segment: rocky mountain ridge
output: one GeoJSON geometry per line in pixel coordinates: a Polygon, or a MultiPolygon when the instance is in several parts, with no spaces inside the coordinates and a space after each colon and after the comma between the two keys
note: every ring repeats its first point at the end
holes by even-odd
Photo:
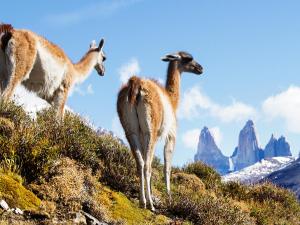
{"type": "Polygon", "coordinates": [[[198,149],[197,153],[194,157],[195,162],[200,160],[213,167],[221,174],[226,174],[229,169],[229,162],[228,157],[224,156],[221,151],[216,144],[214,139],[209,130],[207,127],[204,127],[201,132],[200,135],[198,145],[198,149]]]}
{"type": "Polygon", "coordinates": [[[288,157],[292,155],[291,153],[290,146],[285,137],[275,138],[273,134],[264,149],[261,148],[259,144],[255,127],[253,120],[248,120],[243,128],[239,133],[238,146],[234,149],[233,154],[229,157],[223,155],[221,150],[216,144],[213,137],[210,133],[209,129],[206,127],[203,128],[200,134],[198,145],[197,152],[194,157],[194,161],[202,161],[207,164],[215,168],[219,173],[223,175],[230,172],[234,171],[238,171],[242,169],[250,166],[264,159],[267,159],[275,157],[288,157]]]}

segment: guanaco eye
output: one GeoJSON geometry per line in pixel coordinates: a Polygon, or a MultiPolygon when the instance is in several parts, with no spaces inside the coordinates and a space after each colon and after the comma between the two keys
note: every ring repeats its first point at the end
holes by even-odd
{"type": "Polygon", "coordinates": [[[183,58],[182,59],[183,63],[188,63],[192,61],[194,59],[191,57],[185,57],[183,58]]]}

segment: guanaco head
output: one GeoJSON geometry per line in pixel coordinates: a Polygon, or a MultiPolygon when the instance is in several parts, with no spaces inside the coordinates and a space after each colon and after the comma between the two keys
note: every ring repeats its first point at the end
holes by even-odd
{"type": "Polygon", "coordinates": [[[97,58],[96,65],[94,67],[96,71],[97,71],[100,76],[104,76],[105,70],[104,64],[103,63],[106,59],[106,57],[103,50],[104,40],[105,39],[101,39],[101,40],[98,46],[97,46],[95,41],[92,41],[91,45],[90,43],[90,49],[98,53],[97,58]]]}
{"type": "Polygon", "coordinates": [[[172,54],[168,54],[163,57],[162,60],[168,62],[177,62],[178,69],[182,72],[188,72],[196,74],[198,74],[198,75],[203,73],[203,69],[201,65],[194,60],[192,55],[186,52],[182,51],[172,54]]]}

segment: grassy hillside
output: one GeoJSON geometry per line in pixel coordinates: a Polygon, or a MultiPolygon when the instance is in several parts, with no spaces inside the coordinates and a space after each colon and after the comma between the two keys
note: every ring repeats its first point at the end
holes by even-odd
{"type": "Polygon", "coordinates": [[[300,212],[300,206],[293,194],[288,191],[276,187],[268,183],[249,187],[234,183],[223,184],[219,176],[212,168],[200,163],[187,164],[184,168],[173,168],[172,175],[172,199],[167,198],[163,181],[163,167],[158,159],[154,159],[152,183],[154,199],[157,210],[155,214],[147,210],[138,208],[138,182],[135,163],[128,148],[109,135],[99,135],[93,130],[78,116],[67,112],[63,123],[56,122],[52,109],[40,113],[35,121],[26,115],[22,108],[11,104],[0,104],[0,199],[4,199],[12,207],[18,207],[26,212],[23,216],[1,210],[0,224],[52,224],[56,222],[68,224],[80,223],[83,212],[87,212],[101,221],[111,224],[299,224],[300,212]]]}

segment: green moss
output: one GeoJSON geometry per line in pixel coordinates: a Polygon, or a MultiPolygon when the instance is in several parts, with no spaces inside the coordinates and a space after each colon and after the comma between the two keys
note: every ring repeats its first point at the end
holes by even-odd
{"type": "Polygon", "coordinates": [[[154,224],[158,225],[169,224],[170,220],[166,216],[162,215],[156,215],[147,209],[143,209],[139,208],[137,200],[136,202],[131,201],[122,193],[113,191],[106,187],[99,194],[99,201],[108,208],[111,218],[122,221],[129,225],[142,224],[154,224]]]}
{"type": "Polygon", "coordinates": [[[4,199],[7,202],[10,207],[17,207],[23,210],[37,210],[41,203],[41,200],[35,196],[32,192],[23,187],[21,183],[17,182],[14,178],[8,175],[4,174],[0,174],[0,198],[4,199]]]}

